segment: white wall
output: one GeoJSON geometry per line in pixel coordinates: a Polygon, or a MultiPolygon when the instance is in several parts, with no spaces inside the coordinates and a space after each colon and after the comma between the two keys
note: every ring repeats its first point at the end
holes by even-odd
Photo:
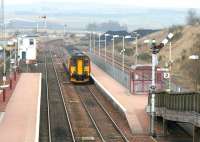
{"type": "Polygon", "coordinates": [[[26,60],[36,60],[36,53],[37,55],[36,50],[37,50],[36,47],[37,47],[36,40],[34,37],[22,37],[18,38],[18,55],[21,61],[22,57],[22,52],[26,52],[26,60]],[[31,39],[33,43],[32,44],[31,46],[30,41],[31,39]]]}

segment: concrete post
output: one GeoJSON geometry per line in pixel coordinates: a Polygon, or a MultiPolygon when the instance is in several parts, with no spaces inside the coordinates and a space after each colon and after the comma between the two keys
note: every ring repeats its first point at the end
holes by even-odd
{"type": "Polygon", "coordinates": [[[168,120],[167,120],[163,118],[163,136],[167,136],[168,126],[168,120]]]}
{"type": "Polygon", "coordinates": [[[6,100],[6,92],[4,88],[3,90],[3,102],[7,101],[6,100]]]}
{"type": "Polygon", "coordinates": [[[198,127],[194,126],[193,129],[193,142],[200,142],[200,127],[198,127]]]}
{"type": "Polygon", "coordinates": [[[12,88],[12,78],[11,77],[9,81],[10,91],[12,88]]]}

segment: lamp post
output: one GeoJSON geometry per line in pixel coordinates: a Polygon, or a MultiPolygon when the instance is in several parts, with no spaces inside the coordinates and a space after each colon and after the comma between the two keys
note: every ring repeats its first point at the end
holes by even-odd
{"type": "Polygon", "coordinates": [[[99,57],[100,55],[100,45],[101,43],[100,44],[101,40],[100,42],[101,34],[99,32],[99,57]]]}
{"type": "MultiPolygon", "coordinates": [[[[193,55],[189,56],[189,59],[192,60],[199,60],[199,55],[193,55]]],[[[198,77],[196,77],[195,88],[196,91],[198,91],[198,77]]],[[[198,73],[198,68],[197,66],[196,73],[198,73]]]]}
{"type": "Polygon", "coordinates": [[[122,36],[123,49],[121,49],[123,50],[119,53],[122,54],[122,69],[124,73],[124,65],[125,67],[124,63],[124,59],[125,45],[125,39],[129,39],[133,38],[129,35],[127,36],[122,36]]]}
{"type": "Polygon", "coordinates": [[[89,32],[89,52],[91,53],[92,44],[91,41],[91,32],[89,32]]]}
{"type": "Polygon", "coordinates": [[[113,72],[114,70],[114,62],[115,58],[114,60],[115,52],[115,43],[114,39],[119,37],[119,35],[113,35],[113,43],[112,56],[112,60],[113,72]]]}
{"type": "Polygon", "coordinates": [[[93,52],[94,50],[94,56],[95,54],[95,44],[96,40],[95,37],[95,33],[94,31],[93,36],[94,48],[93,52]]]}
{"type": "Polygon", "coordinates": [[[124,73],[124,58],[125,46],[125,42],[124,44],[125,37],[123,35],[123,41],[122,39],[123,44],[122,55],[123,55],[122,58],[122,69],[124,73]]]}
{"type": "Polygon", "coordinates": [[[104,34],[105,38],[105,63],[106,61],[107,56],[106,58],[107,49],[107,42],[106,44],[107,40],[106,37],[111,35],[109,34],[104,34]]]}
{"type": "Polygon", "coordinates": [[[135,65],[137,65],[138,61],[138,37],[141,35],[136,32],[132,32],[135,34],[135,37],[134,37],[136,41],[135,40],[136,44],[135,55],[135,65]]]}

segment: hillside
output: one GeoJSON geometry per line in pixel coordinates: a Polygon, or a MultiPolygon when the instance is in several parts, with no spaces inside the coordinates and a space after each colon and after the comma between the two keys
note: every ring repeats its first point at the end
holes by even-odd
{"type": "MultiPolygon", "coordinates": [[[[195,84],[196,74],[198,74],[196,70],[199,68],[200,71],[200,68],[198,64],[198,63],[193,60],[189,60],[188,57],[193,54],[197,54],[194,51],[198,48],[194,45],[197,39],[200,39],[199,35],[200,31],[200,26],[173,26],[168,29],[164,29],[147,35],[143,37],[138,40],[138,64],[150,64],[151,62],[151,51],[148,45],[144,43],[144,40],[154,39],[159,43],[167,36],[169,32],[171,32],[175,34],[175,35],[172,41],[172,58],[173,62],[172,67],[172,76],[173,82],[182,87],[189,90],[194,90],[196,85],[195,84]]],[[[135,42],[136,41],[132,42],[128,41],[130,42],[125,42],[125,47],[126,49],[125,54],[125,58],[126,56],[125,63],[133,65],[135,62],[135,46],[136,48],[135,42]]],[[[158,55],[159,65],[161,67],[165,67],[169,62],[169,45],[168,43],[161,51],[158,55]]],[[[122,49],[122,42],[123,41],[119,40],[115,42],[116,55],[120,58],[122,57],[120,53],[122,49]]],[[[108,49],[111,53],[112,51],[112,42],[111,42],[108,49]]],[[[200,74],[199,77],[197,76],[199,78],[200,78],[200,74]]],[[[200,41],[199,44],[200,46],[200,41]]]]}
{"type": "MultiPolygon", "coordinates": [[[[172,62],[173,60],[172,69],[172,79],[178,84],[185,88],[190,90],[194,90],[194,83],[195,81],[191,79],[191,74],[192,72],[195,77],[194,73],[198,74],[199,73],[195,72],[195,68],[191,69],[194,71],[191,71],[190,64],[192,64],[196,61],[189,60],[188,57],[193,54],[198,54],[194,51],[198,48],[194,46],[196,40],[199,35],[200,31],[200,26],[185,26],[183,27],[175,27],[170,30],[176,35],[172,41],[172,62]]],[[[150,51],[146,45],[142,42],[146,39],[155,39],[159,42],[163,40],[166,36],[168,34],[169,30],[165,29],[163,30],[146,36],[139,40],[139,42],[141,45],[139,52],[143,54],[146,53],[151,54],[150,51]]],[[[159,54],[159,66],[164,67],[169,61],[169,45],[167,45],[167,46],[163,48],[159,54]]]]}

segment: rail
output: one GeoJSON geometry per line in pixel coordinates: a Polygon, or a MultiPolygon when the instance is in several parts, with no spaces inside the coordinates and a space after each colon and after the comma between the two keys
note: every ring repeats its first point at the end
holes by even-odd
{"type": "Polygon", "coordinates": [[[88,114],[90,118],[97,130],[103,142],[108,141],[123,141],[128,142],[128,140],[114,121],[104,107],[102,107],[103,105],[95,98],[93,93],[92,90],[85,86],[76,86],[76,89],[80,97],[80,99],[88,114]],[[111,124],[114,126],[112,127],[106,128],[105,125],[107,124],[111,124]],[[102,126],[102,121],[105,124],[103,125],[102,126]],[[82,94],[80,93],[81,91],[82,93],[82,94]]]}
{"type": "Polygon", "coordinates": [[[48,129],[49,135],[49,141],[71,141],[75,142],[74,134],[73,133],[72,128],[69,117],[63,97],[63,95],[59,79],[58,78],[57,72],[54,65],[52,57],[52,53],[50,51],[50,55],[49,57],[45,57],[49,59],[49,61],[47,64],[47,59],[45,59],[45,64],[46,80],[47,90],[48,96],[47,94],[48,113],[48,123],[49,131],[48,129]],[[62,118],[60,121],[59,117],[63,117],[62,118]],[[54,85],[54,87],[53,87],[49,85],[54,85]],[[56,90],[54,89],[57,88],[56,90]],[[55,90],[50,90],[53,89],[55,90]]]}

